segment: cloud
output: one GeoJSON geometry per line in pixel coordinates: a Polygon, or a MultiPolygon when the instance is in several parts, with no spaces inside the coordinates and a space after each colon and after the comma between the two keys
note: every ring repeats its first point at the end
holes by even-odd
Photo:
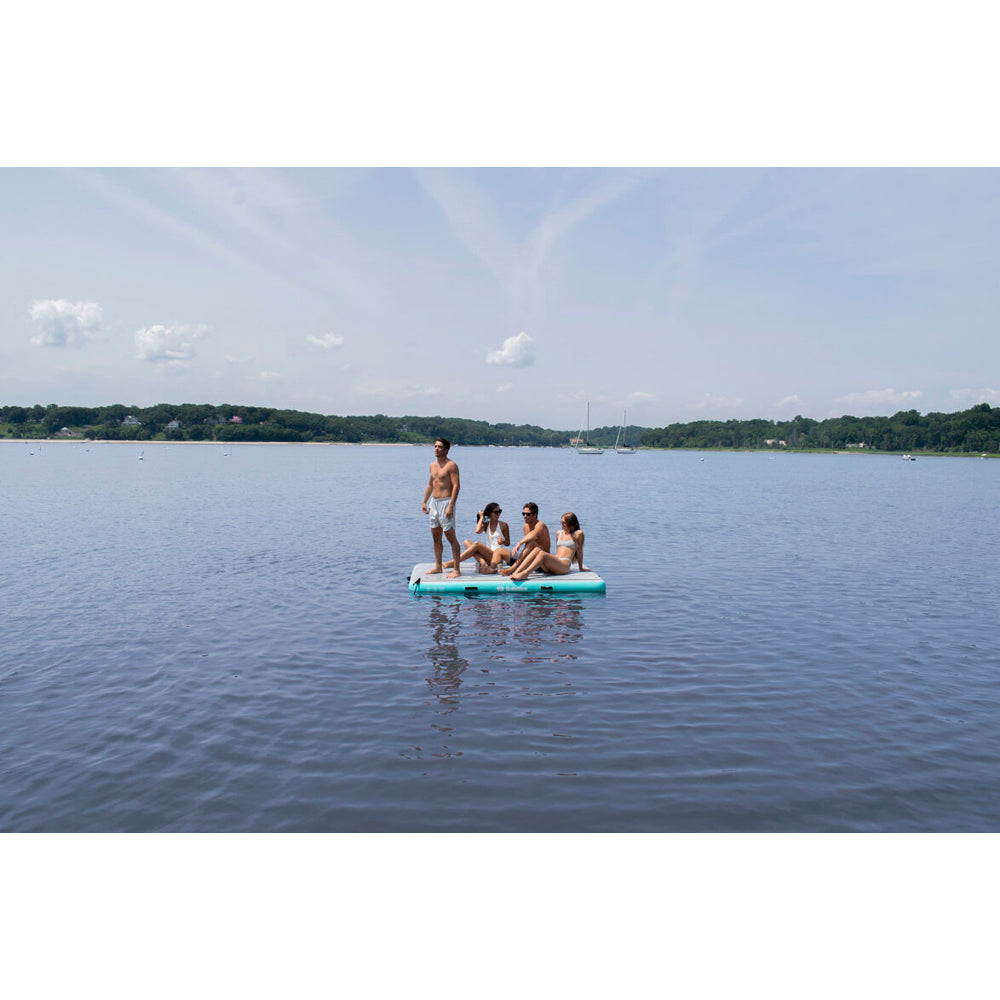
{"type": "Polygon", "coordinates": [[[874,407],[899,406],[916,402],[922,397],[923,393],[915,390],[901,391],[889,388],[880,390],[870,390],[863,392],[855,392],[839,398],[837,402],[850,406],[865,408],[874,407]]]}
{"type": "Polygon", "coordinates": [[[744,400],[740,397],[730,397],[716,396],[709,393],[705,393],[702,399],[698,403],[689,404],[689,408],[701,410],[712,409],[723,409],[739,407],[743,404],[744,400]]]}
{"type": "Polygon", "coordinates": [[[532,365],[535,360],[535,348],[533,339],[524,331],[514,336],[507,338],[499,350],[488,352],[486,359],[487,364],[518,367],[526,367],[532,365]]]}
{"type": "Polygon", "coordinates": [[[185,325],[173,326],[154,325],[136,331],[134,338],[138,350],[137,359],[165,365],[173,368],[188,367],[195,354],[193,342],[208,335],[208,328],[199,326],[194,327],[185,325]]]}
{"type": "Polygon", "coordinates": [[[641,391],[634,391],[627,396],[629,404],[639,404],[653,400],[657,397],[653,394],[641,391]]]}
{"type": "Polygon", "coordinates": [[[989,388],[967,388],[950,390],[950,398],[955,405],[964,405],[970,407],[985,402],[992,405],[1000,403],[1000,390],[989,388]]]}
{"type": "Polygon", "coordinates": [[[95,303],[73,302],[63,299],[35,300],[30,307],[30,314],[39,331],[30,341],[38,345],[60,347],[80,347],[99,336],[102,313],[100,306],[95,303]]]}
{"type": "Polygon", "coordinates": [[[326,350],[333,348],[342,346],[344,342],[344,337],[331,333],[327,333],[320,337],[309,335],[305,338],[307,342],[313,345],[326,350]]]}
{"type": "Polygon", "coordinates": [[[783,408],[791,405],[800,403],[801,401],[798,394],[793,394],[783,398],[774,404],[775,408],[783,408]]]}
{"type": "Polygon", "coordinates": [[[621,197],[652,175],[644,171],[615,171],[542,216],[523,241],[512,235],[510,217],[495,204],[485,186],[477,182],[475,171],[424,169],[417,176],[424,190],[437,204],[444,214],[450,230],[465,249],[485,265],[519,310],[534,309],[546,290],[551,277],[547,272],[556,250],[582,222],[621,197]]]}
{"type": "Polygon", "coordinates": [[[513,388],[513,383],[506,383],[497,387],[496,392],[501,393],[509,391],[513,388]]]}

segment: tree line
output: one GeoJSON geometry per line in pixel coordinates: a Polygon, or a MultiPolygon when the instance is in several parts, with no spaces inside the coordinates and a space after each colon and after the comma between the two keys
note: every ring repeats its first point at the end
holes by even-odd
{"type": "Polygon", "coordinates": [[[924,415],[915,410],[900,411],[891,416],[857,417],[849,415],[818,421],[798,415],[789,421],[755,420],[704,421],[678,423],[644,432],[640,441],[644,446],[660,448],[705,448],[843,450],[853,449],[898,452],[976,453],[1000,451],[1000,409],[983,402],[967,410],[953,413],[932,412],[924,415]]]}
{"type": "Polygon", "coordinates": [[[532,425],[496,424],[460,418],[404,416],[336,416],[296,410],[226,404],[160,404],[146,408],[119,404],[93,408],[74,406],[0,406],[0,427],[6,426],[7,436],[37,438],[67,436],[98,440],[156,440],[232,442],[427,443],[442,435],[459,445],[561,446],[567,444],[571,433],[532,425]]]}
{"type": "MultiPolygon", "coordinates": [[[[11,437],[44,438],[66,436],[98,440],[152,440],[250,442],[430,443],[440,435],[460,446],[510,446],[567,447],[577,431],[545,429],[537,425],[498,423],[451,417],[336,416],[295,410],[227,404],[159,404],[147,408],[117,404],[101,407],[0,405],[0,433],[11,437]]],[[[916,410],[900,411],[890,417],[855,417],[849,415],[818,421],[798,415],[788,422],[760,419],[674,423],[662,428],[626,427],[628,443],[649,448],[713,449],[864,450],[900,452],[1000,453],[1000,410],[985,402],[963,412],[919,414],[916,410]]],[[[619,432],[617,425],[592,429],[590,443],[611,448],[619,432]]]]}

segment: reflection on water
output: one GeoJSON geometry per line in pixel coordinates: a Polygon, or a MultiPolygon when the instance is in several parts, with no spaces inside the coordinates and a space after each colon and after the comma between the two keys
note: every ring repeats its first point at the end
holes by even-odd
{"type": "Polygon", "coordinates": [[[432,642],[426,652],[433,670],[426,680],[444,712],[454,712],[460,707],[459,694],[471,661],[484,673],[497,661],[522,664],[571,662],[577,658],[573,648],[584,635],[582,613],[584,595],[556,598],[545,596],[526,598],[518,596],[496,595],[489,597],[427,595],[423,599],[429,602],[428,621],[432,642]]]}
{"type": "Polygon", "coordinates": [[[433,669],[427,680],[428,686],[437,699],[444,715],[456,710],[460,707],[458,694],[462,683],[462,676],[468,668],[468,661],[459,654],[458,644],[461,628],[461,607],[458,603],[450,605],[436,603],[430,607],[429,622],[433,643],[427,648],[427,656],[433,669]]]}
{"type": "MultiPolygon", "coordinates": [[[[483,727],[494,726],[511,711],[510,700],[576,693],[571,675],[568,680],[565,670],[539,671],[536,665],[564,666],[577,660],[576,646],[584,636],[584,601],[602,599],[603,595],[573,595],[557,597],[546,595],[492,595],[488,597],[467,595],[423,595],[420,600],[427,603],[427,620],[431,641],[424,650],[431,669],[425,680],[433,698],[428,703],[435,711],[429,726],[439,734],[443,743],[429,757],[460,757],[464,751],[456,748],[459,710],[475,705],[475,711],[466,711],[461,731],[466,737],[475,732],[481,740],[483,727]],[[526,673],[523,666],[536,668],[526,673]]],[[[424,748],[411,743],[402,757],[424,756],[424,748]]],[[[530,717],[532,709],[524,708],[522,713],[530,717]]]]}

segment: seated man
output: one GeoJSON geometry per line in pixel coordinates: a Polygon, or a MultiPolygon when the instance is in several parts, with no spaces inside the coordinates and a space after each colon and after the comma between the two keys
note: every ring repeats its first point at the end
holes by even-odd
{"type": "Polygon", "coordinates": [[[518,570],[528,556],[538,551],[549,553],[551,544],[549,529],[545,523],[538,520],[538,505],[533,502],[528,502],[523,505],[522,514],[524,520],[523,537],[514,547],[511,553],[512,565],[500,569],[500,575],[509,576],[518,570]]]}

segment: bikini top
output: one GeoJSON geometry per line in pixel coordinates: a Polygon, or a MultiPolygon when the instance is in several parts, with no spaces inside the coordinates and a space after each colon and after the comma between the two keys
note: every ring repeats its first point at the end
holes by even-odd
{"type": "Polygon", "coordinates": [[[569,535],[569,541],[565,540],[565,538],[560,538],[557,534],[556,547],[559,548],[567,548],[571,550],[575,553],[577,546],[575,538],[571,535],[569,535]]]}

